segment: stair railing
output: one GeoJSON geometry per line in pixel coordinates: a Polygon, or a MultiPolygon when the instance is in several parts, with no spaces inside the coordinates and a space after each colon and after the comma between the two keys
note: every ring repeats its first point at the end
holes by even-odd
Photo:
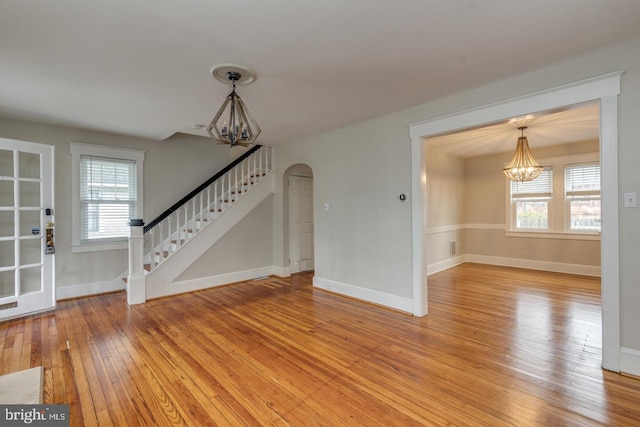
{"type": "Polygon", "coordinates": [[[151,272],[168,259],[177,251],[206,227],[210,225],[236,201],[253,188],[273,170],[273,148],[264,146],[255,146],[180,200],[156,218],[143,227],[141,220],[131,220],[132,227],[130,242],[129,272],[151,272]],[[145,256],[132,256],[132,245],[142,245],[141,239],[145,249],[134,251],[145,256]]]}

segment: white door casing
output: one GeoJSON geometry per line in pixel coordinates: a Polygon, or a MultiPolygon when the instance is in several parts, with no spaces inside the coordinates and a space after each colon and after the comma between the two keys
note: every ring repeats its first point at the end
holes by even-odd
{"type": "Polygon", "coordinates": [[[623,71],[619,71],[511,99],[408,125],[411,143],[412,195],[412,253],[413,315],[424,316],[428,313],[427,302],[428,282],[426,274],[427,257],[426,246],[426,168],[424,140],[430,136],[482,125],[536,112],[546,111],[586,102],[600,101],[600,152],[602,208],[601,258],[602,316],[602,367],[615,372],[621,372],[620,301],[620,264],[618,221],[618,117],[617,98],[620,93],[620,82],[623,71]]]}
{"type": "Polygon", "coordinates": [[[48,239],[53,247],[55,242],[53,207],[53,146],[0,138],[0,321],[55,308],[54,254],[45,254],[48,239]],[[51,234],[47,240],[47,228],[51,234]]]}

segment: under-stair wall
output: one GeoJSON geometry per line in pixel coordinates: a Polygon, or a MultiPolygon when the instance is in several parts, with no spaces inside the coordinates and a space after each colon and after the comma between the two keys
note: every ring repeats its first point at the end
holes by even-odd
{"type": "Polygon", "coordinates": [[[273,193],[274,187],[273,173],[271,173],[259,183],[244,196],[231,204],[231,206],[218,216],[215,221],[205,227],[187,242],[168,259],[146,275],[146,300],[174,294],[192,291],[208,287],[206,283],[200,284],[195,282],[178,284],[174,285],[174,281],[199,258],[212,247],[236,225],[273,193]]]}

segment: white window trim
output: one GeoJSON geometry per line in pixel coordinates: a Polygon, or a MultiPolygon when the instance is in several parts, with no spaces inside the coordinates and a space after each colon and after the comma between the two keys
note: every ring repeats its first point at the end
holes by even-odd
{"type": "Polygon", "coordinates": [[[74,142],[69,141],[72,160],[72,252],[73,253],[128,249],[128,241],[119,242],[99,243],[81,243],[80,214],[80,159],[82,155],[128,160],[136,161],[136,193],[137,197],[135,218],[143,218],[143,209],[144,205],[143,194],[143,164],[145,155],[144,151],[115,147],[103,146],[74,142]]]}
{"type": "MultiPolygon", "coordinates": [[[[514,222],[514,216],[512,212],[510,188],[510,181],[505,178],[505,201],[506,209],[505,218],[508,218],[504,234],[508,237],[523,237],[557,239],[590,240],[600,240],[600,232],[576,231],[570,231],[565,229],[566,225],[565,216],[566,204],[564,198],[564,186],[555,185],[558,181],[554,178],[553,188],[553,195],[549,205],[549,230],[533,230],[517,229],[513,226],[514,222]],[[554,229],[555,224],[562,224],[563,230],[554,229]],[[555,205],[560,205],[560,199],[562,208],[558,209],[555,205]]],[[[562,185],[564,182],[564,166],[572,164],[589,163],[595,162],[599,163],[600,159],[599,153],[596,152],[536,159],[538,163],[544,166],[550,166],[554,169],[554,177],[558,173],[562,173],[562,185]],[[562,166],[562,172],[557,168],[562,166]]]]}

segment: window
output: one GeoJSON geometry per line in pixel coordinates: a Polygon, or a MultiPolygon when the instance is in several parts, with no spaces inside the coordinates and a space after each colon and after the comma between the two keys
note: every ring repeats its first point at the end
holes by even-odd
{"type": "Polygon", "coordinates": [[[515,216],[515,229],[522,229],[545,230],[549,230],[549,218],[550,206],[552,199],[552,170],[546,167],[543,171],[535,180],[526,182],[511,182],[511,197],[512,211],[515,216]]]}
{"type": "Polygon", "coordinates": [[[74,252],[120,249],[126,249],[129,233],[128,221],[132,218],[142,218],[142,165],[144,158],[143,152],[133,150],[76,143],[71,142],[72,159],[73,199],[73,243],[72,248],[74,252]]]}
{"type": "Polygon", "coordinates": [[[80,166],[81,232],[80,243],[85,243],[115,241],[127,239],[129,234],[128,220],[136,215],[136,180],[135,161],[104,158],[89,156],[81,156],[80,166]]]}
{"type": "Polygon", "coordinates": [[[522,183],[506,181],[507,203],[507,235],[525,237],[549,237],[560,238],[597,239],[601,228],[600,170],[598,153],[582,154],[537,160],[546,167],[539,177],[532,181],[522,183]]]}
{"type": "Polygon", "coordinates": [[[600,231],[601,227],[600,175],[600,167],[597,163],[588,165],[573,165],[565,167],[565,192],[566,210],[568,214],[569,229],[573,231],[600,231]]]}

